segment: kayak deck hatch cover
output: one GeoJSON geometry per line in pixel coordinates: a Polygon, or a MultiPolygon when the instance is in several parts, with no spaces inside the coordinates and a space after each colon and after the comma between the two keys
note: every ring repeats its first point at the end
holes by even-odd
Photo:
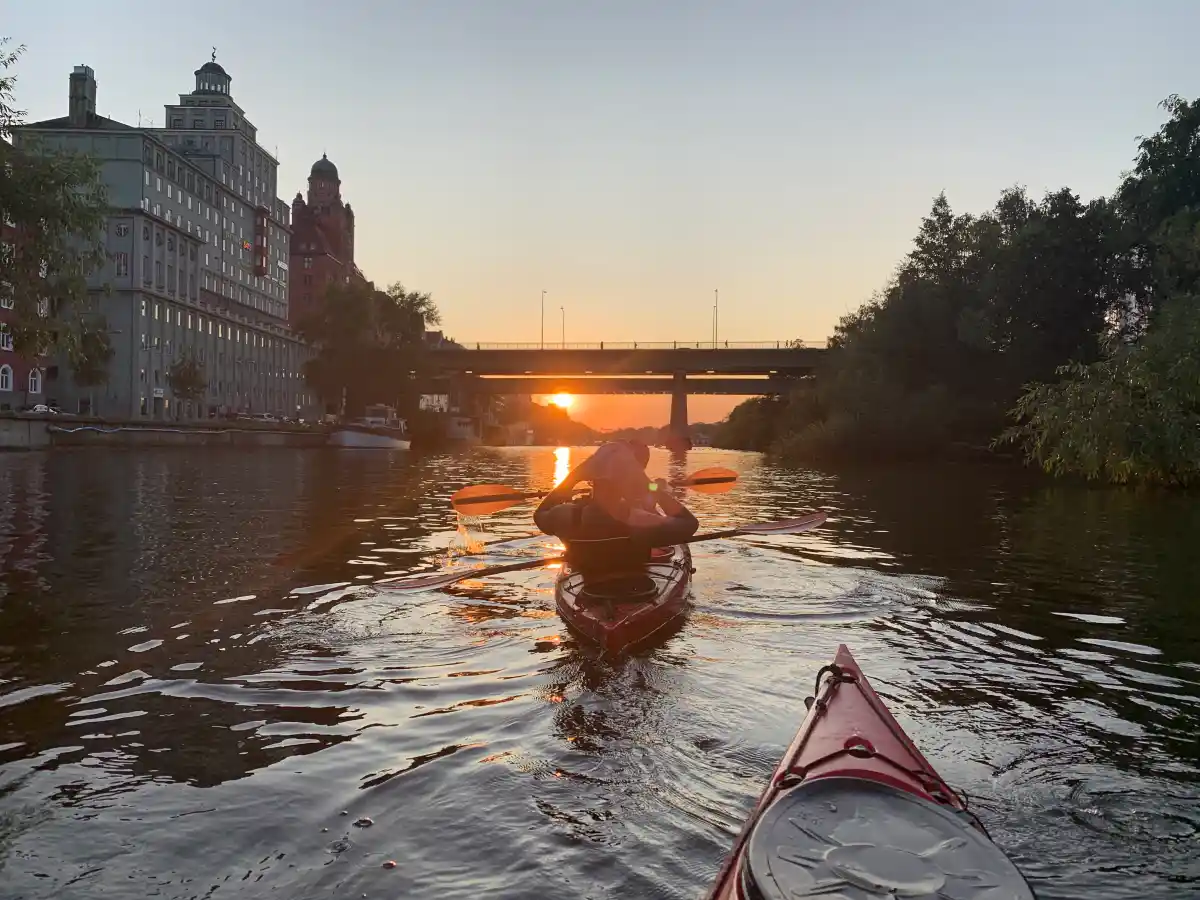
{"type": "Polygon", "coordinates": [[[847,647],[841,645],[833,664],[820,669],[816,699],[808,698],[806,718],[720,872],[709,900],[797,900],[810,897],[825,900],[872,900],[876,898],[927,898],[931,900],[1033,900],[1034,896],[1020,871],[989,838],[960,795],[946,784],[896,722],[864,676],[847,647]]]}

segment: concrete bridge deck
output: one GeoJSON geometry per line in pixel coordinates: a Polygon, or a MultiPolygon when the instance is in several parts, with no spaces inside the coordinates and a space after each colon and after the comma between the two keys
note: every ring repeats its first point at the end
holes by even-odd
{"type": "Polygon", "coordinates": [[[436,370],[446,374],[499,375],[672,375],[676,374],[781,375],[796,377],[810,374],[829,351],[821,347],[802,346],[798,342],[779,341],[775,342],[719,343],[715,348],[711,342],[627,343],[561,344],[531,345],[463,344],[467,349],[437,349],[429,355],[436,370]]]}

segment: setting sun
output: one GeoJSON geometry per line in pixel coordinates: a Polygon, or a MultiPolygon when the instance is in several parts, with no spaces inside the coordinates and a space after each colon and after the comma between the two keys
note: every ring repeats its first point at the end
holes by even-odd
{"type": "Polygon", "coordinates": [[[554,394],[550,399],[551,403],[563,409],[569,409],[574,402],[574,398],[571,394],[565,393],[554,394]]]}

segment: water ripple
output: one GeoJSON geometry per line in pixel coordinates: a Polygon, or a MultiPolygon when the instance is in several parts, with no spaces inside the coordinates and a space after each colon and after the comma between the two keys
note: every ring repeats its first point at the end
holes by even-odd
{"type": "MultiPolygon", "coordinates": [[[[818,474],[774,469],[754,455],[694,450],[685,468],[730,464],[743,474],[737,491],[689,498],[707,528],[831,509],[828,527],[805,535],[698,543],[692,609],[683,628],[663,645],[614,664],[577,643],[553,612],[552,569],[522,572],[419,595],[390,595],[378,576],[555,554],[557,542],[531,534],[527,506],[490,516],[484,541],[460,531],[444,500],[458,486],[490,480],[541,490],[554,482],[550,451],[518,448],[430,458],[315,452],[90,454],[85,467],[70,452],[0,458],[0,636],[0,692],[0,858],[9,891],[28,899],[141,896],[692,897],[702,894],[803,715],[802,698],[839,641],[851,643],[882,696],[947,779],[960,788],[1043,897],[1192,897],[1200,881],[1194,850],[1199,825],[1200,625],[1191,614],[1199,578],[1191,564],[1200,523],[1189,504],[1029,485],[989,471],[818,474]]],[[[678,475],[685,467],[656,452],[653,471],[678,475]]]]}

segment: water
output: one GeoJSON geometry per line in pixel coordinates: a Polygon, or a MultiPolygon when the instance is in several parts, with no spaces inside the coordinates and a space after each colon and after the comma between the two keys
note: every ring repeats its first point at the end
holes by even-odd
{"type": "MultiPolygon", "coordinates": [[[[893,711],[945,777],[961,789],[1042,898],[1184,898],[1200,892],[1200,713],[1200,506],[1193,497],[1047,486],[1011,470],[963,467],[870,471],[833,476],[775,470],[751,455],[695,450],[686,468],[730,464],[744,475],[733,494],[690,500],[707,527],[830,510],[828,526],[807,535],[698,544],[693,610],[684,628],[660,648],[612,666],[573,644],[552,609],[552,569],[518,573],[419,595],[389,594],[376,580],[435,565],[461,543],[445,498],[454,488],[481,480],[547,488],[581,452],[524,449],[415,460],[369,451],[88,451],[0,456],[0,898],[635,897],[701,897],[804,713],[800,700],[839,642],[849,642],[893,711]]],[[[526,506],[489,518],[489,536],[508,554],[537,552],[526,506]]],[[[657,454],[653,469],[683,471],[657,454]]]]}

